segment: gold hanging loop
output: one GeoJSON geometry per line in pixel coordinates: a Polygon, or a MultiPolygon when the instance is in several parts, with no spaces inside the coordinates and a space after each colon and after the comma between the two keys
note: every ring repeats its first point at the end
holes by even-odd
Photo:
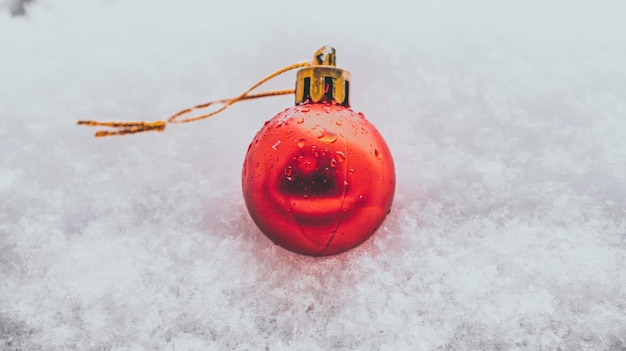
{"type": "Polygon", "coordinates": [[[100,130],[95,133],[95,137],[103,137],[107,136],[131,134],[150,131],[163,131],[167,124],[180,123],[187,123],[209,118],[225,110],[233,104],[241,101],[273,96],[294,94],[294,90],[290,89],[280,90],[251,94],[252,91],[268,81],[286,72],[299,68],[311,66],[311,62],[301,62],[284,67],[262,79],[237,97],[212,101],[194,106],[180,111],[170,117],[165,121],[160,120],[151,122],[147,121],[133,121],[121,122],[107,121],[81,120],[77,121],[78,125],[113,128],[113,130],[100,130]],[[207,108],[216,104],[222,104],[222,106],[212,112],[198,116],[179,119],[182,116],[198,110],[207,108]]]}

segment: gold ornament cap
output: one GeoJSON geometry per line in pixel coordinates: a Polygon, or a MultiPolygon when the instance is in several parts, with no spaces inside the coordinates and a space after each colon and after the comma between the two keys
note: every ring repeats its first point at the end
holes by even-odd
{"type": "Polygon", "coordinates": [[[313,60],[313,65],[302,69],[297,72],[295,92],[295,104],[298,105],[308,103],[333,103],[348,107],[350,106],[350,84],[351,76],[349,72],[336,67],[336,53],[335,49],[329,46],[324,46],[315,52],[313,60]]]}

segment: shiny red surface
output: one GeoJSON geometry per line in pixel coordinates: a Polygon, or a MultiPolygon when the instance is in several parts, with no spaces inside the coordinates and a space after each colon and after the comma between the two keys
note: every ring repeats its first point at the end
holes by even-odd
{"type": "Polygon", "coordinates": [[[306,104],[287,109],[268,121],[255,137],[248,150],[244,163],[242,178],[243,195],[251,217],[263,233],[275,243],[293,252],[315,256],[334,255],[348,250],[367,240],[380,225],[390,210],[395,189],[395,172],[391,154],[384,140],[378,132],[364,117],[343,106],[322,104],[306,104]]]}

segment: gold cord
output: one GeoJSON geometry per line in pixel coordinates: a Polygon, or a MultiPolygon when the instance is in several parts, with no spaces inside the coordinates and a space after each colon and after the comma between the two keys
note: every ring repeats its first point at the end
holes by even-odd
{"type": "Polygon", "coordinates": [[[252,91],[268,81],[284,73],[298,68],[311,66],[311,62],[302,62],[287,66],[269,75],[258,82],[237,97],[217,100],[201,104],[182,110],[168,118],[167,121],[158,120],[153,122],[141,121],[115,122],[109,121],[103,122],[91,120],[81,120],[77,121],[77,125],[110,127],[114,130],[100,130],[95,133],[95,137],[103,137],[107,136],[131,134],[149,131],[163,131],[167,124],[180,123],[188,123],[211,117],[225,110],[233,104],[241,101],[273,96],[293,94],[295,90],[291,89],[273,91],[251,94],[252,91]],[[178,119],[182,116],[198,110],[207,108],[215,104],[222,104],[221,107],[209,113],[193,117],[178,119]]]}

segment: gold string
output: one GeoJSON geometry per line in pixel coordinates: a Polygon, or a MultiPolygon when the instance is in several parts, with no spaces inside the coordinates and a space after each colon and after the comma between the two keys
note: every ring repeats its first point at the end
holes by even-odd
{"type": "Polygon", "coordinates": [[[251,94],[252,91],[268,81],[286,72],[303,67],[311,66],[311,62],[302,62],[287,66],[265,77],[237,97],[217,100],[212,101],[184,109],[169,117],[166,121],[160,120],[151,122],[147,121],[128,121],[124,122],[106,121],[82,120],[77,121],[78,125],[102,127],[110,127],[114,130],[100,130],[95,133],[95,137],[103,137],[107,136],[131,134],[150,131],[163,131],[167,124],[180,123],[187,123],[209,118],[225,110],[233,104],[241,101],[273,96],[293,94],[293,89],[280,90],[251,94]],[[222,106],[212,112],[198,116],[179,119],[182,116],[198,110],[207,108],[216,104],[222,104],[222,106]]]}

